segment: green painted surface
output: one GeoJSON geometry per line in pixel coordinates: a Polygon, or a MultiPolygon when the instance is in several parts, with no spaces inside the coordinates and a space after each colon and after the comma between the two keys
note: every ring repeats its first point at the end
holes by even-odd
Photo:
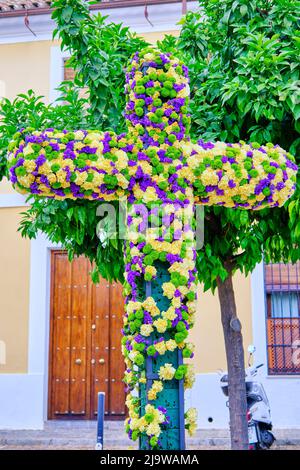
{"type": "MultiPolygon", "coordinates": [[[[170,423],[163,430],[160,436],[160,447],[164,450],[180,450],[182,447],[180,437],[180,433],[184,433],[184,414],[183,399],[180,407],[180,382],[177,380],[168,381],[164,382],[164,390],[158,394],[157,399],[153,401],[148,401],[147,396],[147,391],[152,385],[153,379],[148,377],[152,373],[156,375],[160,367],[166,363],[171,363],[176,369],[178,366],[178,351],[177,348],[174,352],[170,352],[151,360],[151,366],[146,368],[147,385],[140,384],[141,415],[145,413],[145,407],[148,402],[156,407],[161,406],[167,409],[167,413],[170,419],[170,423]],[[183,429],[180,430],[180,420],[183,424],[183,429]]],[[[156,263],[157,275],[155,280],[151,282],[151,295],[156,302],[160,310],[164,311],[168,309],[170,302],[167,298],[163,296],[162,284],[169,281],[170,277],[168,271],[168,263],[156,263]]],[[[140,440],[140,449],[145,450],[149,449],[148,438],[144,435],[140,440]]],[[[153,333],[150,338],[152,342],[163,336],[165,340],[169,340],[169,334],[164,334],[153,333]]],[[[145,298],[146,296],[146,285],[145,287],[145,298]]]]}

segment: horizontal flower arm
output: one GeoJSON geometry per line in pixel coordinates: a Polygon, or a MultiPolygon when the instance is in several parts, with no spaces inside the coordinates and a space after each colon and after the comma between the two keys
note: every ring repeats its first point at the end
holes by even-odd
{"type": "Polygon", "coordinates": [[[262,209],[268,207],[282,206],[289,197],[294,193],[296,186],[296,176],[298,168],[292,155],[286,152],[277,145],[268,144],[264,147],[257,144],[231,144],[219,142],[215,143],[206,143],[199,141],[197,145],[188,143],[184,145],[185,152],[188,156],[187,163],[190,170],[190,177],[193,184],[196,203],[207,205],[222,205],[229,208],[262,209]]]}
{"type": "Polygon", "coordinates": [[[9,177],[16,190],[22,193],[29,193],[59,199],[69,198],[73,199],[82,198],[89,199],[110,200],[117,199],[125,194],[129,183],[126,177],[128,162],[127,152],[128,148],[124,135],[117,135],[111,132],[83,131],[70,132],[66,131],[56,131],[50,129],[45,131],[39,131],[28,134],[28,130],[24,130],[15,134],[15,140],[10,144],[9,165],[9,177]]]}

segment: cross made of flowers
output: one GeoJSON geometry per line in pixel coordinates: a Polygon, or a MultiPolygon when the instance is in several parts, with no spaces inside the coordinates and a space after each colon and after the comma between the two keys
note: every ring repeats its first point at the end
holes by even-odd
{"type": "Polygon", "coordinates": [[[195,204],[208,205],[219,205],[230,208],[258,210],[267,207],[281,206],[294,192],[297,167],[292,156],[276,145],[216,143],[192,142],[189,137],[190,117],[188,111],[189,88],[187,67],[176,58],[152,48],[148,48],[135,54],[127,70],[125,88],[127,99],[125,115],[129,132],[118,135],[112,132],[71,130],[58,131],[51,129],[31,132],[20,130],[11,144],[9,157],[10,179],[17,191],[49,198],[62,199],[66,198],[108,201],[124,198],[128,201],[127,223],[128,235],[124,245],[126,312],[124,316],[122,347],[126,365],[125,380],[129,392],[126,401],[129,411],[125,429],[133,440],[140,438],[140,448],[184,449],[184,427],[191,433],[196,427],[196,413],[194,409],[184,412],[183,397],[183,384],[190,387],[193,382],[191,367],[182,360],[193,356],[193,347],[188,340],[188,333],[194,322],[196,291],[196,260],[194,214],[195,204]]]}

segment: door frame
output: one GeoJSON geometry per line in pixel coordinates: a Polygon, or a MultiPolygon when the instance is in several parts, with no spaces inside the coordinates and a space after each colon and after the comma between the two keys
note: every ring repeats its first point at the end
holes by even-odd
{"type": "MultiPolygon", "coordinates": [[[[85,419],[80,415],[69,416],[59,415],[54,418],[52,406],[53,402],[52,398],[53,384],[53,372],[51,360],[54,352],[53,349],[54,321],[54,310],[55,268],[54,258],[55,253],[65,253],[67,257],[67,250],[60,248],[54,248],[49,251],[50,263],[50,283],[49,316],[48,329],[49,327],[48,348],[48,374],[47,372],[48,379],[47,402],[47,421],[72,420],[91,420],[91,370],[90,363],[91,359],[90,355],[91,351],[90,345],[91,337],[87,338],[87,345],[88,343],[87,351],[86,368],[87,366],[86,375],[87,386],[86,393],[87,416],[85,419]]],[[[91,336],[90,328],[88,330],[91,336]]],[[[89,319],[89,324],[91,319],[89,319]]]]}
{"type": "MultiPolygon", "coordinates": [[[[86,377],[87,384],[86,393],[86,416],[78,415],[70,416],[58,415],[54,417],[52,396],[54,384],[53,383],[53,369],[51,360],[53,357],[54,352],[53,347],[54,343],[53,339],[54,333],[54,304],[55,282],[55,264],[54,262],[56,253],[66,253],[67,258],[67,251],[61,247],[52,247],[49,251],[48,255],[49,265],[49,277],[48,281],[49,293],[49,300],[48,304],[49,308],[48,317],[48,345],[47,368],[45,371],[45,376],[47,375],[46,408],[47,420],[51,421],[68,420],[95,420],[92,410],[96,410],[92,406],[92,402],[94,399],[94,391],[92,381],[92,376],[91,359],[93,354],[92,347],[92,329],[88,328],[87,346],[86,377]]],[[[105,415],[105,420],[113,421],[116,420],[124,420],[127,416],[127,411],[125,403],[126,398],[124,395],[124,413],[114,415],[109,413],[105,415]]],[[[88,293],[89,297],[88,302],[89,306],[92,301],[92,282],[90,278],[88,293]]],[[[108,330],[109,342],[111,338],[111,326],[109,323],[108,330]]],[[[88,324],[91,328],[92,315],[88,320],[88,324]]],[[[112,285],[108,291],[110,296],[112,285]]],[[[108,385],[108,392],[110,389],[110,382],[108,385]]],[[[109,312],[110,310],[110,299],[109,301],[109,312]]],[[[109,349],[109,357],[111,353],[109,349]]],[[[108,401],[109,397],[106,398],[108,401]]],[[[108,283],[108,281],[103,282],[108,283]]]]}

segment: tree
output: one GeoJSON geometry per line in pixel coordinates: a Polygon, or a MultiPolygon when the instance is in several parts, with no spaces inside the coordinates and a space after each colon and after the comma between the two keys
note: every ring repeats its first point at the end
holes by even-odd
{"type": "MultiPolygon", "coordinates": [[[[299,145],[299,108],[292,94],[300,75],[296,55],[296,42],[297,30],[293,12],[300,2],[278,1],[253,1],[207,0],[200,1],[201,13],[189,13],[183,20],[183,29],[178,39],[167,36],[160,46],[167,50],[179,50],[190,70],[192,99],[191,107],[194,138],[232,140],[257,140],[259,144],[270,139],[295,152],[299,145]]],[[[297,195],[284,209],[262,210],[256,213],[219,208],[207,209],[205,213],[205,249],[198,251],[197,262],[198,274],[206,289],[219,290],[229,375],[229,395],[232,448],[247,448],[246,403],[244,377],[244,358],[241,334],[232,286],[232,277],[236,269],[248,274],[262,258],[264,252],[267,260],[296,261],[299,257],[298,237],[300,233],[299,205],[297,195]]],[[[91,108],[85,111],[75,98],[69,109],[76,109],[74,115],[81,127],[108,126],[109,122],[118,133],[124,129],[124,121],[117,118],[124,104],[123,87],[123,72],[120,66],[136,50],[144,46],[144,42],[131,35],[127,29],[117,25],[105,25],[101,15],[89,17],[87,5],[79,0],[53,1],[55,19],[58,25],[57,32],[62,40],[62,45],[73,53],[71,63],[78,71],[75,84],[89,87],[91,108]],[[95,45],[103,50],[103,56],[95,57],[95,45]]],[[[52,241],[63,243],[69,250],[70,256],[83,253],[96,263],[95,281],[99,273],[109,279],[122,279],[123,265],[121,241],[109,240],[105,247],[100,244],[94,232],[95,218],[95,205],[85,201],[76,209],[72,201],[35,201],[24,217],[21,227],[22,234],[33,238],[42,229],[52,241]]],[[[31,123],[31,113],[27,111],[26,97],[19,96],[19,108],[25,107],[21,119],[13,113],[14,105],[6,100],[2,109],[4,124],[0,130],[2,136],[0,143],[1,155],[5,154],[9,139],[23,123],[36,126],[36,122],[31,123]]],[[[41,127],[49,122],[47,113],[54,113],[50,120],[60,128],[65,127],[63,108],[45,110],[42,105],[37,114],[45,121],[38,121],[41,127]]]]}
{"type": "MultiPolygon", "coordinates": [[[[125,77],[123,68],[132,54],[147,45],[145,41],[130,32],[128,28],[112,23],[105,23],[106,18],[99,14],[90,16],[87,2],[77,0],[59,1],[52,2],[53,16],[57,23],[57,29],[53,35],[59,34],[61,41],[61,47],[70,52],[69,65],[75,68],[75,86],[70,82],[64,82],[60,88],[61,97],[55,104],[48,106],[30,90],[27,95],[22,94],[12,101],[4,98],[0,107],[0,180],[6,173],[6,156],[9,143],[16,132],[23,127],[38,129],[54,126],[58,129],[73,128],[89,129],[99,127],[121,132],[126,130],[122,111],[125,107],[125,97],[124,93],[125,77]],[[88,92],[84,98],[79,96],[79,90],[86,87],[88,92]]],[[[100,244],[94,227],[100,219],[96,214],[96,209],[100,204],[92,201],[83,201],[75,203],[71,200],[61,201],[40,200],[31,197],[31,207],[25,212],[20,228],[22,235],[31,238],[36,237],[39,230],[44,231],[52,242],[62,244],[68,251],[70,260],[76,255],[85,254],[95,266],[92,276],[96,283],[100,275],[106,279],[123,281],[123,266],[122,241],[118,239],[109,239],[105,245],[100,244]]]]}
{"type": "MultiPolygon", "coordinates": [[[[299,30],[298,30],[300,2],[285,0],[200,0],[198,13],[188,13],[182,20],[182,30],[179,39],[167,36],[160,45],[167,50],[179,49],[189,67],[191,83],[192,136],[203,140],[256,141],[260,144],[272,141],[298,155],[300,144],[299,66],[298,53],[299,30]]],[[[232,447],[236,449],[247,447],[246,397],[244,378],[244,357],[241,328],[238,320],[232,283],[232,275],[238,270],[247,274],[265,257],[266,261],[294,262],[299,259],[299,237],[300,233],[298,191],[293,199],[282,208],[271,211],[267,209],[254,213],[221,208],[213,208],[205,211],[205,239],[204,249],[198,252],[197,266],[199,279],[204,283],[204,289],[213,291],[218,287],[229,375],[229,403],[232,447]]]]}

